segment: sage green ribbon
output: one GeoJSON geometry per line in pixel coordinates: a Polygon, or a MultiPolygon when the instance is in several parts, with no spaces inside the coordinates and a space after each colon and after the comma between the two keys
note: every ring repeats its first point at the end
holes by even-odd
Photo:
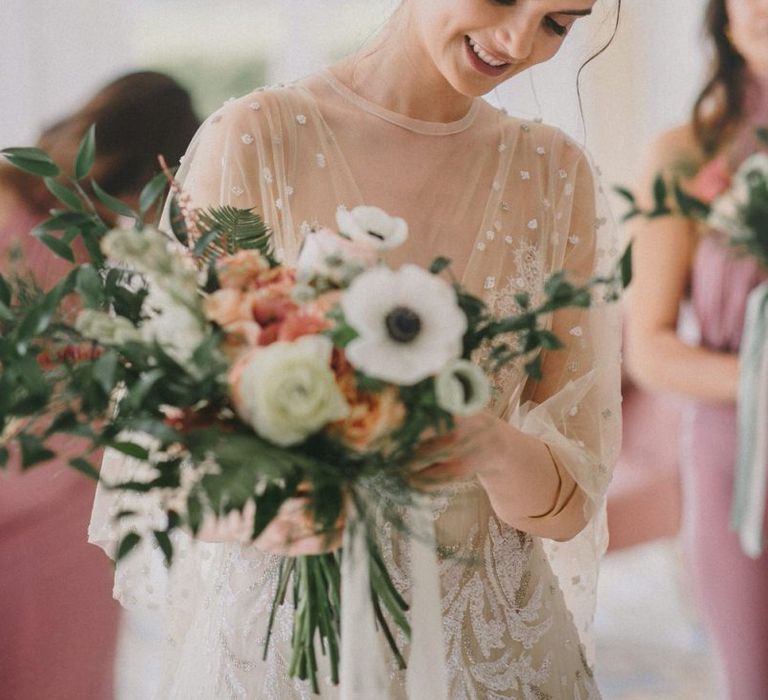
{"type": "Polygon", "coordinates": [[[738,442],[731,521],[732,528],[737,531],[743,551],[751,558],[758,558],[762,553],[764,545],[764,523],[768,475],[768,283],[763,283],[751,292],[747,301],[744,329],[740,352],[740,376],[737,406],[738,442]]]}

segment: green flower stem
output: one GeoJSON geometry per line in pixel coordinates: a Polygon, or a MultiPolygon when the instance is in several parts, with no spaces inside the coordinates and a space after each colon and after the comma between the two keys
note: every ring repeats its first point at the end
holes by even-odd
{"type": "MultiPolygon", "coordinates": [[[[281,560],[278,576],[278,583],[270,615],[263,655],[266,660],[278,608],[285,602],[288,588],[292,583],[294,613],[289,676],[311,682],[314,693],[319,693],[318,662],[315,644],[319,640],[321,654],[329,659],[331,683],[337,686],[339,682],[341,610],[341,580],[340,565],[341,553],[315,556],[288,557],[281,560]]],[[[371,597],[376,620],[400,668],[404,669],[406,664],[387,619],[387,615],[410,637],[410,626],[404,613],[409,609],[394,585],[374,542],[369,539],[368,559],[371,597]]]]}

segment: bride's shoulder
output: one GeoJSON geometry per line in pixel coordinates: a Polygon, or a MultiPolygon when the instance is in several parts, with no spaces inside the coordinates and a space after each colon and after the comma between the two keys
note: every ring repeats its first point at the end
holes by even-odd
{"type": "Polygon", "coordinates": [[[551,169],[570,172],[577,167],[591,167],[589,157],[582,145],[560,128],[537,118],[529,119],[508,114],[504,109],[497,110],[505,131],[511,138],[517,135],[515,152],[520,160],[525,160],[533,168],[551,169]]]}
{"type": "Polygon", "coordinates": [[[243,129],[243,139],[247,142],[251,130],[262,131],[266,129],[272,131],[281,130],[286,120],[290,119],[301,125],[303,108],[308,98],[296,84],[285,85],[279,85],[260,87],[240,97],[229,99],[206,119],[204,125],[243,129]]]}

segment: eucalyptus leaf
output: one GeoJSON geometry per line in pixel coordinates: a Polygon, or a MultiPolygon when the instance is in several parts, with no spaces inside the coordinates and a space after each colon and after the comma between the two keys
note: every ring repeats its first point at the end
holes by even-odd
{"type": "Polygon", "coordinates": [[[633,193],[628,189],[621,186],[616,186],[612,189],[619,195],[628,201],[630,204],[635,205],[636,203],[636,199],[633,193]]]}
{"type": "Polygon", "coordinates": [[[77,194],[61,183],[51,177],[47,177],[43,179],[46,187],[59,201],[73,210],[80,212],[85,212],[85,207],[77,194]]]}
{"type": "Polygon", "coordinates": [[[101,277],[97,271],[90,265],[84,265],[79,268],[77,276],[76,287],[81,299],[86,307],[92,309],[101,309],[105,302],[104,285],[101,277]]]}
{"type": "Polygon", "coordinates": [[[91,184],[94,192],[101,203],[110,210],[120,215],[137,220],[140,218],[129,206],[120,200],[104,191],[95,180],[91,180],[91,184]]]}
{"type": "Polygon", "coordinates": [[[620,272],[623,288],[627,288],[631,285],[633,270],[633,245],[631,241],[627,246],[619,261],[620,272]]]}
{"type": "Polygon", "coordinates": [[[152,207],[168,186],[168,179],[165,173],[158,173],[142,190],[139,199],[139,210],[142,215],[146,214],[148,210],[152,207]]]}
{"type": "Polygon", "coordinates": [[[41,440],[34,436],[22,432],[17,438],[21,449],[22,469],[27,469],[40,463],[49,461],[57,456],[56,454],[44,446],[41,440]]]}
{"type": "Polygon", "coordinates": [[[429,271],[433,274],[439,274],[451,265],[451,259],[443,256],[439,256],[430,264],[429,271]]]}
{"type": "Polygon", "coordinates": [[[1,273],[0,276],[0,302],[8,306],[11,304],[11,300],[12,296],[11,288],[9,283],[1,273]]]}
{"type": "Polygon", "coordinates": [[[71,246],[62,240],[43,232],[34,232],[33,235],[58,256],[66,260],[71,263],[75,263],[75,257],[71,246]]]}
{"type": "Polygon", "coordinates": [[[132,551],[141,541],[141,537],[136,533],[130,532],[123,537],[118,546],[115,558],[116,563],[120,561],[132,551]]]}
{"type": "Polygon", "coordinates": [[[95,160],[96,147],[95,142],[95,124],[92,124],[89,128],[82,140],[79,146],[74,165],[74,176],[77,181],[82,180],[88,175],[92,168],[95,160]]]}
{"type": "Polygon", "coordinates": [[[118,355],[116,351],[111,350],[104,353],[93,365],[93,377],[99,384],[106,394],[109,394],[115,387],[118,362],[118,355]]]}
{"type": "Polygon", "coordinates": [[[69,461],[70,466],[92,479],[98,481],[100,477],[98,470],[85,458],[74,458],[69,461]]]}
{"type": "Polygon", "coordinates": [[[125,455],[134,458],[138,460],[145,461],[149,459],[149,452],[146,448],[134,443],[126,441],[120,441],[116,442],[109,442],[108,447],[125,455]]]}
{"type": "Polygon", "coordinates": [[[163,554],[165,559],[166,565],[170,566],[172,564],[173,554],[173,547],[169,536],[167,532],[157,530],[153,532],[155,539],[163,554]]]}
{"type": "Polygon", "coordinates": [[[36,148],[8,148],[0,151],[0,155],[4,155],[10,164],[24,171],[34,175],[46,177],[57,177],[61,172],[59,168],[44,151],[36,148]]]}

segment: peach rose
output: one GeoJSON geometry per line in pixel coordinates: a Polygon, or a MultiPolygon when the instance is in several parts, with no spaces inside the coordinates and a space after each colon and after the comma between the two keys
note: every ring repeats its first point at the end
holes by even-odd
{"type": "Polygon", "coordinates": [[[240,337],[247,344],[254,345],[258,343],[261,330],[260,325],[255,321],[248,296],[238,289],[225,288],[218,290],[205,299],[203,307],[206,317],[219,325],[229,334],[234,334],[240,337]]]}
{"type": "Polygon", "coordinates": [[[731,175],[729,171],[727,162],[724,157],[719,157],[711,160],[702,166],[693,180],[691,186],[691,190],[694,195],[708,204],[724,192],[729,189],[731,182],[731,175]]]}
{"type": "Polygon", "coordinates": [[[305,312],[300,312],[290,315],[280,324],[277,335],[278,341],[284,341],[291,342],[302,336],[318,334],[327,329],[330,325],[329,321],[320,316],[305,312]]]}
{"type": "Polygon", "coordinates": [[[217,274],[222,287],[236,289],[248,289],[254,287],[262,274],[270,270],[268,263],[258,251],[252,250],[241,250],[234,254],[220,257],[216,263],[217,274]]]}
{"type": "Polygon", "coordinates": [[[346,418],[335,423],[333,427],[348,446],[361,452],[375,448],[376,444],[403,424],[406,416],[406,408],[399,399],[397,388],[388,386],[380,393],[361,392],[356,385],[352,371],[346,371],[337,378],[337,382],[350,408],[350,413],[346,418]]]}

